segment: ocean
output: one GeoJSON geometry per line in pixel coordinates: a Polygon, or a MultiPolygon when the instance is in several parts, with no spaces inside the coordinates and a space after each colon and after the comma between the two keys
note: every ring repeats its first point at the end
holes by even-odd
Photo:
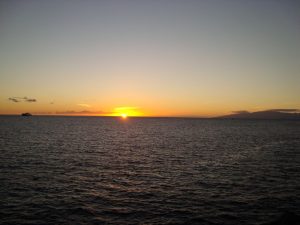
{"type": "Polygon", "coordinates": [[[287,212],[300,215],[300,121],[278,120],[241,120],[166,118],[129,118],[125,119],[106,117],[67,117],[35,116],[31,117],[11,116],[0,116],[0,224],[31,224],[35,225],[50,224],[163,224],[248,225],[264,224],[275,220],[287,212]]]}

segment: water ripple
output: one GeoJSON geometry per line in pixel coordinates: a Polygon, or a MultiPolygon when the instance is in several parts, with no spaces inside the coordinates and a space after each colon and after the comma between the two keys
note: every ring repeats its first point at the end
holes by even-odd
{"type": "Polygon", "coordinates": [[[0,224],[160,224],[189,224],[252,225],[269,223],[277,219],[296,218],[300,213],[300,180],[299,176],[300,166],[300,121],[263,121],[180,119],[149,119],[130,118],[125,122],[114,118],[56,117],[0,117],[0,224]]]}

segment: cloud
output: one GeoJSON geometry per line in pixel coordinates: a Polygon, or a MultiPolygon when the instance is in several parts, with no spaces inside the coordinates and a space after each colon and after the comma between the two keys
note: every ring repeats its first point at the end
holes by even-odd
{"type": "Polygon", "coordinates": [[[20,102],[24,101],[22,102],[27,102],[31,103],[33,102],[37,102],[37,100],[33,98],[23,97],[12,97],[8,98],[8,100],[16,103],[20,102]]]}
{"type": "Polygon", "coordinates": [[[79,105],[77,106],[88,107],[88,108],[91,107],[91,105],[82,103],[80,103],[76,105],[79,105]]]}
{"type": "Polygon", "coordinates": [[[117,111],[128,110],[136,110],[140,108],[141,107],[117,107],[113,109],[117,111]]]}
{"type": "Polygon", "coordinates": [[[7,98],[9,99],[7,100],[17,103],[21,101],[17,99],[19,98],[9,97],[11,98],[7,98]]]}
{"type": "Polygon", "coordinates": [[[54,113],[52,112],[41,111],[39,112],[38,110],[37,112],[33,112],[34,115],[51,115],[54,113]]]}
{"type": "Polygon", "coordinates": [[[80,111],[75,111],[71,110],[69,111],[57,111],[56,114],[63,115],[97,115],[101,114],[99,115],[104,115],[111,114],[111,112],[97,111],[90,111],[86,110],[80,111]]]}
{"type": "Polygon", "coordinates": [[[24,97],[24,99],[23,97],[24,101],[29,102],[37,102],[37,100],[36,99],[24,97]]]}

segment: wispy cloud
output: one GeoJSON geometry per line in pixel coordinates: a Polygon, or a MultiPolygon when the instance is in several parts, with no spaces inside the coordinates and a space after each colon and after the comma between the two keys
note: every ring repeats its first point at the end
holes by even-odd
{"type": "Polygon", "coordinates": [[[8,100],[14,102],[14,103],[23,102],[29,102],[27,103],[37,102],[37,100],[33,98],[23,97],[12,97],[8,98],[8,100]]]}
{"type": "Polygon", "coordinates": [[[63,115],[106,115],[111,114],[111,112],[97,111],[90,111],[86,110],[80,111],[75,111],[72,110],[68,111],[57,111],[56,114],[63,115]]]}
{"type": "Polygon", "coordinates": [[[91,107],[91,105],[82,103],[80,103],[76,105],[79,105],[77,106],[88,107],[88,108],[91,107]]]}
{"type": "Polygon", "coordinates": [[[141,108],[139,107],[116,107],[115,109],[116,111],[127,110],[135,110],[141,108]]]}

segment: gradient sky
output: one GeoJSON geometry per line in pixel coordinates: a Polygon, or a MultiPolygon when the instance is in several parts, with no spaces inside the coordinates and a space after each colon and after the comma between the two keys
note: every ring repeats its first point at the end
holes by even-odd
{"type": "Polygon", "coordinates": [[[0,114],[11,114],[29,111],[33,113],[109,115],[125,112],[131,115],[168,116],[211,116],[225,114],[238,110],[246,110],[253,111],[276,108],[300,108],[300,1],[276,0],[147,0],[93,0],[27,1],[1,0],[0,5],[0,114]]]}

